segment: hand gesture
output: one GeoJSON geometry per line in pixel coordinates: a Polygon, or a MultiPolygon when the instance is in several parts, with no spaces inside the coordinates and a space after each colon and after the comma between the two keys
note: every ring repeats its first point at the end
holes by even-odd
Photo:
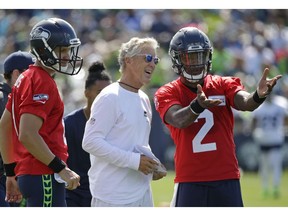
{"type": "Polygon", "coordinates": [[[6,196],[5,201],[8,202],[13,202],[20,203],[22,199],[22,195],[20,191],[17,183],[16,178],[15,176],[7,176],[6,181],[6,196]]]}
{"type": "Polygon", "coordinates": [[[197,100],[201,107],[206,108],[217,106],[223,102],[219,99],[208,99],[203,91],[202,87],[199,83],[197,86],[197,100]]]}
{"type": "Polygon", "coordinates": [[[279,80],[282,76],[283,75],[278,75],[274,77],[271,79],[267,79],[267,76],[269,72],[269,68],[265,68],[261,78],[258,85],[257,90],[257,92],[260,98],[263,98],[270,94],[274,86],[276,85],[278,79],[279,80]]]}

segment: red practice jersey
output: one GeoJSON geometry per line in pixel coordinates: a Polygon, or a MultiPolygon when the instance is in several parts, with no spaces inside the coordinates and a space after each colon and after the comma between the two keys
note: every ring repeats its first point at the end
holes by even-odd
{"type": "MultiPolygon", "coordinates": [[[[231,107],[234,107],[234,97],[237,92],[245,89],[239,78],[231,77],[226,77],[207,75],[204,82],[203,90],[207,98],[223,100],[220,105],[204,110],[198,117],[189,127],[181,129],[173,127],[165,122],[170,131],[171,136],[176,146],[174,158],[176,175],[175,182],[200,182],[221,180],[228,179],[239,179],[240,177],[236,155],[234,139],[233,135],[234,119],[231,107]]],[[[154,100],[156,108],[160,115],[163,121],[165,114],[170,107],[174,105],[180,105],[184,107],[188,106],[192,100],[196,98],[197,94],[193,92],[186,86],[178,79],[171,82],[159,88],[155,94],[154,100]]]]}
{"type": "Polygon", "coordinates": [[[18,140],[19,128],[19,123],[21,115],[25,113],[29,113],[38,116],[43,120],[43,124],[39,131],[39,133],[52,152],[61,159],[66,162],[68,155],[66,141],[64,137],[64,126],[63,121],[64,105],[62,101],[56,84],[54,80],[46,71],[39,67],[35,66],[30,66],[29,69],[24,72],[20,75],[12,89],[6,108],[11,112],[13,121],[13,143],[16,150],[15,157],[18,162],[16,168],[16,175],[30,174],[34,175],[51,174],[54,172],[50,168],[32,156],[18,140]]]}

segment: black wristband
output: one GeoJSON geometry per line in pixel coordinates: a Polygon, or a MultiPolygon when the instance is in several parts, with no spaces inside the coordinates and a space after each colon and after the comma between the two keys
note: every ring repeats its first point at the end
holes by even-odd
{"type": "Polygon", "coordinates": [[[66,164],[60,159],[56,156],[55,157],[48,165],[48,167],[52,169],[55,173],[58,173],[66,167],[66,164]]]}
{"type": "Polygon", "coordinates": [[[17,163],[15,162],[7,164],[2,164],[4,165],[4,169],[6,174],[6,176],[12,177],[10,176],[15,176],[14,168],[16,167],[17,163]]]}
{"type": "Polygon", "coordinates": [[[192,101],[189,106],[190,106],[190,108],[193,114],[198,115],[204,111],[206,109],[204,108],[198,103],[197,99],[196,99],[192,101]]]}
{"type": "Polygon", "coordinates": [[[259,97],[257,90],[256,90],[253,95],[253,99],[256,103],[261,104],[265,101],[266,97],[262,98],[259,97]]]}

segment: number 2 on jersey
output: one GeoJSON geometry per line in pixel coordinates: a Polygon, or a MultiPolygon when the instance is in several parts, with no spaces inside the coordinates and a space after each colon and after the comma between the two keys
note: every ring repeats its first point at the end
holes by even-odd
{"type": "Polygon", "coordinates": [[[204,124],[196,135],[192,141],[193,152],[196,153],[211,151],[215,151],[217,149],[216,144],[215,142],[209,143],[201,143],[211,128],[213,127],[214,123],[213,113],[206,109],[203,113],[201,113],[195,121],[195,122],[199,121],[197,120],[203,118],[205,119],[205,123],[204,124]]]}

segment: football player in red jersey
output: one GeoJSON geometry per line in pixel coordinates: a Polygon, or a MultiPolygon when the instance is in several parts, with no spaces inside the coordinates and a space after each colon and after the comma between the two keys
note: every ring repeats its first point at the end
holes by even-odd
{"type": "Polygon", "coordinates": [[[223,77],[216,75],[212,75],[208,73],[211,69],[212,57],[212,46],[207,35],[197,28],[193,27],[186,27],[179,30],[173,37],[170,43],[169,52],[173,65],[173,69],[181,77],[157,89],[154,98],[156,109],[169,129],[176,147],[174,158],[176,174],[174,192],[171,206],[184,207],[223,207],[228,206],[239,207],[243,206],[240,184],[240,175],[233,136],[234,118],[232,108],[244,111],[253,111],[263,102],[274,86],[281,75],[268,79],[269,68],[265,69],[256,89],[253,93],[246,92],[238,77],[223,77]]]}
{"type": "Polygon", "coordinates": [[[63,116],[64,110],[64,105],[59,93],[55,80],[53,79],[55,72],[71,75],[77,74],[82,67],[83,59],[78,56],[78,50],[81,43],[76,34],[72,26],[64,20],[56,18],[50,18],[38,22],[33,28],[30,34],[30,45],[32,54],[36,56],[36,61],[34,65],[30,65],[28,69],[20,75],[15,84],[9,97],[8,102],[0,123],[0,145],[7,179],[6,201],[11,202],[19,201],[22,195],[27,201],[27,206],[66,206],[65,195],[65,187],[72,190],[79,186],[80,176],[66,166],[66,162],[68,155],[66,142],[64,136],[63,116]]]}

